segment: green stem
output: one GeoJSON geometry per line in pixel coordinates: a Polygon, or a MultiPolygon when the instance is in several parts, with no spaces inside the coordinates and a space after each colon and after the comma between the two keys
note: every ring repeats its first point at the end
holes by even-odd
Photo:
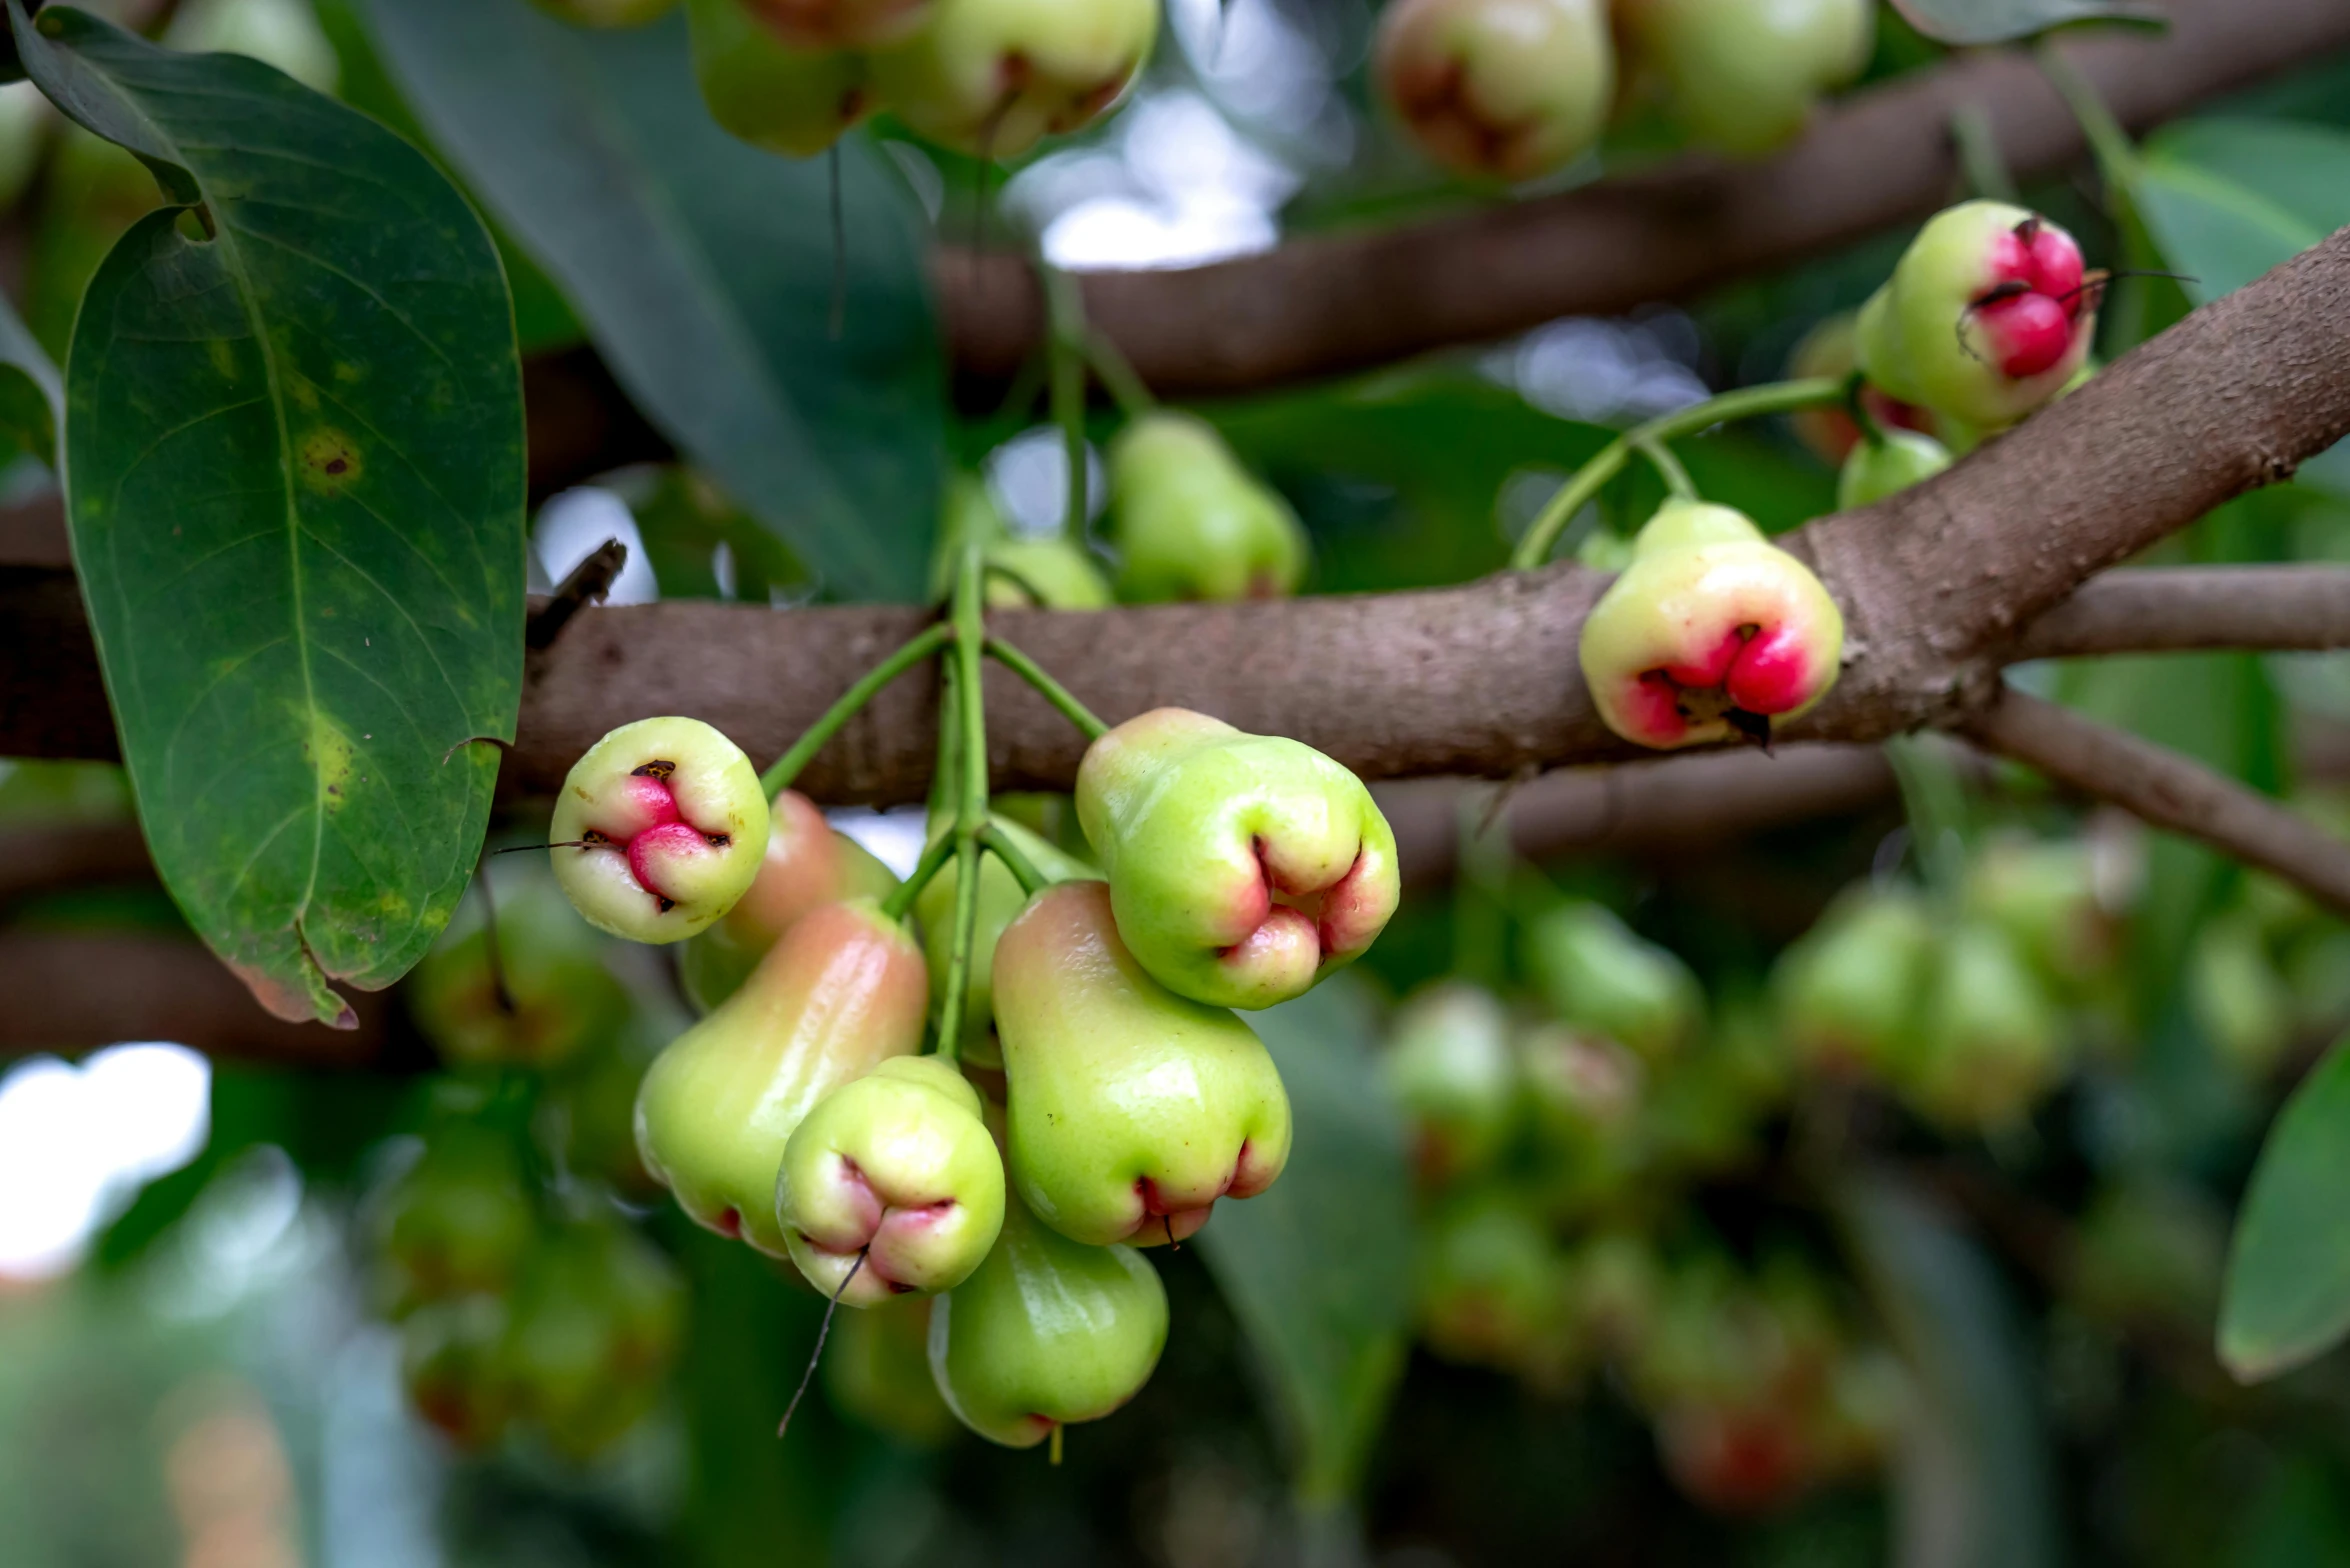
{"type": "Polygon", "coordinates": [[[762,777],[762,788],[770,799],[790,787],[800,773],[830,739],[879,692],[915,664],[931,656],[954,637],[952,628],[937,622],[860,678],[762,777]]]}
{"type": "Polygon", "coordinates": [[[883,916],[895,922],[905,919],[918,897],[935,878],[955,850],[955,840],[952,832],[945,832],[929,844],[919,862],[905,882],[891,892],[881,904],[883,916]]]}
{"type": "Polygon", "coordinates": [[[1111,727],[1090,711],[1028,655],[1000,639],[992,636],[985,641],[983,650],[1035,689],[1085,735],[1089,742],[1101,739],[1111,727]]]}
{"type": "Polygon", "coordinates": [[[1050,317],[1049,344],[1052,418],[1062,433],[1067,470],[1063,531],[1070,540],[1082,540],[1089,512],[1089,468],[1085,421],[1086,357],[1084,348],[1086,333],[1081,297],[1073,278],[1039,260],[1050,317]]]}
{"type": "Polygon", "coordinates": [[[1977,197],[2014,204],[2018,201],[2017,187],[2001,153],[1991,118],[1980,103],[1969,101],[1951,111],[1950,129],[1967,185],[1977,197]]]}
{"type": "Polygon", "coordinates": [[[984,566],[976,544],[966,546],[958,572],[952,608],[955,648],[952,700],[959,720],[958,760],[961,777],[952,837],[958,874],[956,911],[940,1021],[939,1052],[951,1061],[959,1054],[979,910],[980,836],[987,824],[988,771],[980,661],[985,637],[983,613],[984,566]]]}
{"type": "Polygon", "coordinates": [[[2096,159],[2109,195],[2125,195],[2134,188],[2140,164],[2136,147],[2087,78],[2055,48],[2045,42],[2035,50],[2035,61],[2073,113],[2096,159]]]}
{"type": "Polygon", "coordinates": [[[1085,336],[1085,351],[1095,375],[1108,390],[1124,416],[1130,420],[1153,411],[1157,405],[1155,397],[1123,353],[1107,335],[1097,329],[1089,329],[1085,336]]]}
{"type": "Polygon", "coordinates": [[[1512,556],[1512,569],[1526,570],[1541,566],[1576,513],[1625,467],[1633,450],[1643,442],[1664,442],[1698,434],[1716,424],[1834,403],[1846,394],[1842,378],[1816,378],[1762,385],[1726,393],[1640,425],[1603,448],[1550,501],[1525,534],[1512,556]]]}
{"type": "Polygon", "coordinates": [[[1701,498],[1687,470],[1663,440],[1644,438],[1635,443],[1637,449],[1656,471],[1672,497],[1677,500],[1694,501],[1701,498]]]}
{"type": "Polygon", "coordinates": [[[1857,369],[1846,379],[1844,400],[1848,413],[1860,430],[1864,439],[1872,449],[1882,447],[1888,439],[1883,426],[1870,409],[1863,394],[1866,386],[1865,377],[1857,369]]]}
{"type": "Polygon", "coordinates": [[[1897,736],[1883,743],[1884,752],[1895,773],[1909,825],[1911,838],[1926,884],[1937,897],[1952,902],[1960,895],[1966,860],[1967,800],[1964,784],[1947,752],[1925,737],[1897,736]]]}
{"type": "Polygon", "coordinates": [[[1051,883],[992,818],[981,834],[981,846],[997,857],[1012,874],[1025,893],[1032,896],[1051,883]]]}

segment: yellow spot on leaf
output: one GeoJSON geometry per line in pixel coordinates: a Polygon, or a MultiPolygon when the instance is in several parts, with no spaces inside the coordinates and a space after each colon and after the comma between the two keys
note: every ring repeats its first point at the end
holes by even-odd
{"type": "Polygon", "coordinates": [[[353,773],[354,749],[347,735],[324,713],[313,711],[310,715],[310,735],[304,746],[306,760],[320,781],[322,798],[329,813],[339,811],[345,803],[353,773]]]}
{"type": "Polygon", "coordinates": [[[297,454],[297,464],[304,486],[317,494],[334,495],[344,492],[361,477],[364,465],[357,445],[340,430],[320,426],[302,437],[297,454]]]}

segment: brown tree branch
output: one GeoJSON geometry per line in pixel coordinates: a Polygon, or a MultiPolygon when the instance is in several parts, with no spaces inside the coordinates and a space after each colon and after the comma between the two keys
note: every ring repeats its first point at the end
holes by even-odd
{"type": "Polygon", "coordinates": [[[2267,567],[2155,568],[2116,571],[2094,578],[2031,624],[2017,641],[2014,651],[2019,658],[2061,658],[2113,653],[2222,650],[2311,651],[2350,647],[2350,567],[2311,564],[2267,567]]]}
{"type": "MultiPolygon", "coordinates": [[[[1972,104],[1986,113],[2008,168],[2029,178],[2074,164],[2087,150],[2073,115],[2023,52],[1969,54],[1845,100],[1783,154],[1757,164],[1688,157],[1651,173],[1407,226],[1302,237],[1264,254],[1196,268],[1085,274],[1085,308],[1152,387],[1170,396],[1228,393],[1359,369],[1442,346],[1490,340],[1569,314],[1613,314],[1806,258],[1929,213],[1958,191],[1960,171],[1948,129],[1954,109],[1972,104]]],[[[2350,7],[2337,0],[2174,0],[2167,35],[2092,30],[2059,44],[2128,127],[2144,128],[2219,94],[2350,45],[2350,7]]],[[[967,376],[1009,377],[1043,337],[1043,306],[1025,260],[946,253],[934,269],[955,363],[967,376]]]]}
{"type": "Polygon", "coordinates": [[[2279,803],[2174,752],[2049,702],[2010,689],[1954,727],[1957,732],[1989,752],[2029,765],[2059,784],[2123,807],[2150,824],[2197,838],[2248,864],[2265,869],[2303,889],[2338,914],[2350,916],[2350,844],[2335,839],[2279,803]]]}

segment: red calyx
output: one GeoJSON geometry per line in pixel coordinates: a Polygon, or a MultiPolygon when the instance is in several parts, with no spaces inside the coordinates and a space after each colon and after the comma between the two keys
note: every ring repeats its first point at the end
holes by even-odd
{"type": "Polygon", "coordinates": [[[725,835],[708,835],[684,820],[669,782],[676,765],[665,761],[651,761],[634,770],[626,781],[616,814],[637,826],[628,834],[607,828],[591,828],[584,837],[587,844],[617,848],[626,853],[634,879],[667,910],[676,902],[658,883],[653,869],[664,859],[691,855],[707,847],[723,847],[728,841],[725,835]]]}
{"type": "Polygon", "coordinates": [[[2075,329],[2092,297],[2079,248],[2069,235],[2035,217],[2024,221],[1996,241],[1991,267],[1992,286],[1974,301],[1972,315],[1987,340],[1990,361],[2003,374],[2018,380],[2041,374],[2057,365],[2071,348],[2075,329]]]}

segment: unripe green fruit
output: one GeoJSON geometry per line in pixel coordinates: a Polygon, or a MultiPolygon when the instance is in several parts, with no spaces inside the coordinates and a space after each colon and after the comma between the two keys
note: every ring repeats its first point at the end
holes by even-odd
{"type": "Polygon", "coordinates": [[[1656,512],[1635,541],[1633,564],[1616,579],[1586,619],[1579,646],[1580,667],[1602,718],[1615,733],[1638,744],[1663,749],[1730,738],[1734,733],[1768,741],[1773,723],[1805,713],[1834,685],[1842,652],[1844,622],[1834,601],[1805,564],[1769,543],[1747,518],[1729,508],[1674,500],[1656,512]]]}
{"type": "Polygon", "coordinates": [[[2232,910],[2204,922],[2188,959],[2188,999],[2196,1020],[2222,1055],[2240,1070],[2256,1077],[2269,1071],[2292,1043],[2295,1015],[2294,998],[2270,956],[2257,924],[2246,911],[2232,910]]]}
{"type": "Polygon", "coordinates": [[[658,19],[674,7],[676,0],[532,0],[540,9],[575,25],[601,29],[643,26],[658,19]]]}
{"type": "Polygon", "coordinates": [[[1932,436],[1909,430],[1885,430],[1881,439],[1864,439],[1846,458],[1839,475],[1837,503],[1839,510],[1853,510],[1892,496],[1949,468],[1954,460],[1948,449],[1932,436]]]}
{"type": "Polygon", "coordinates": [[[506,1301],[496,1296],[474,1295],[431,1304],[401,1324],[402,1383],[413,1410],[464,1453],[484,1452],[504,1437],[516,1414],[515,1390],[505,1359],[509,1315],[506,1301]]]}
{"type": "Polygon", "coordinates": [[[2091,981],[2118,961],[2122,934],[2117,919],[2101,904],[2091,846],[2081,842],[2003,843],[1989,846],[1969,863],[1963,897],[1966,910],[2002,928],[2021,952],[2051,979],[2071,987],[2091,981]]]}
{"type": "Polygon", "coordinates": [[[748,14],[789,45],[803,49],[868,49],[898,42],[922,28],[931,12],[930,0],[734,0],[748,14]]]}
{"type": "Polygon", "coordinates": [[[1702,992],[1693,974],[1675,954],[1634,934],[1607,908],[1585,901],[1572,901],[1550,910],[1533,922],[1526,932],[1526,963],[1555,1017],[1575,1029],[1609,1039],[1651,1059],[1671,1053],[1702,1019],[1702,992]]]}
{"type": "Polygon", "coordinates": [[[645,1167],[635,1136],[635,1105],[647,1070],[666,1041],[680,1031],[680,1020],[640,1006],[627,1017],[617,1037],[592,1051],[548,1085],[539,1105],[536,1122],[545,1145],[559,1152],[563,1169],[602,1184],[630,1202],[649,1202],[661,1196],[663,1188],[645,1167]]]}
{"type": "MultiPolygon", "coordinates": [[[[1858,369],[1858,311],[1845,311],[1821,320],[1789,354],[1789,378],[1843,380],[1858,369]]],[[[1805,445],[1829,465],[1841,467],[1863,439],[1862,426],[1840,402],[1801,409],[1788,417],[1792,428],[1805,445]]],[[[1928,411],[1887,396],[1881,389],[1864,384],[1859,395],[1869,414],[1881,428],[1935,434],[1936,418],[1928,411]]]]}
{"type": "Polygon", "coordinates": [[[1536,1129],[1547,1153],[1576,1167],[1574,1175],[1584,1183],[1605,1178],[1611,1155],[1621,1153],[1641,1105],[1645,1076],[1642,1061],[1612,1040],[1553,1023],[1524,1031],[1513,1041],[1536,1129]]]}
{"type": "Polygon", "coordinates": [[[937,1388],[959,1421],[985,1438],[1007,1447],[1032,1448],[1065,1424],[1101,1419],[1121,1407],[1148,1381],[1164,1346],[1169,1321],[1165,1290],[1149,1263],[1132,1248],[1080,1246],[1041,1223],[1015,1199],[1008,1204],[999,1243],[974,1275],[932,1306],[928,1357],[937,1388]]]}
{"type": "Polygon", "coordinates": [[[995,1001],[1009,1091],[1009,1172],[1024,1201],[1048,1226],[1085,1243],[1180,1241],[1205,1223],[1217,1198],[1246,1199],[1270,1187],[1287,1161],[1291,1136],[1290,1107],[1273,1060],[1247,1025],[1225,1010],[1185,1000],[1161,987],[1130,954],[1114,921],[1108,888],[1088,880],[1044,889],[1004,933],[995,952],[995,1001]]]}
{"type": "Polygon", "coordinates": [[[886,1059],[916,1054],[922,1042],[927,982],[919,948],[900,923],[886,919],[871,900],[820,905],[792,926],[734,996],[666,1049],[647,1074],[637,1105],[637,1134],[646,1164],[696,1222],[780,1258],[788,1253],[773,1201],[785,1147],[803,1117],[838,1086],[863,1076],[886,1059]]]}
{"type": "Polygon", "coordinates": [[[1304,530],[1286,500],[1243,467],[1214,428],[1193,415],[1159,409],[1131,421],[1112,442],[1107,455],[1110,536],[1121,556],[1117,582],[1119,596],[1128,602],[1219,601],[1289,596],[1304,576],[1309,549],[1304,530]]]}
{"type": "Polygon", "coordinates": [[[625,1226],[608,1222],[566,1224],[548,1237],[533,1255],[515,1296],[503,1355],[520,1412],[539,1426],[555,1451],[578,1463],[596,1458],[629,1432],[657,1402],[682,1338],[686,1291],[675,1269],[662,1254],[625,1226]]]}
{"type": "Polygon", "coordinates": [[[928,24],[907,41],[873,55],[874,78],[886,102],[917,132],[952,149],[983,158],[1016,159],[1044,136],[1078,130],[1108,110],[1129,87],[1152,49],[1160,14],[1155,0],[939,0],[928,24]]]}
{"type": "Polygon", "coordinates": [[[688,0],[694,65],[699,88],[714,120],[729,133],[755,146],[790,157],[807,159],[825,150],[878,106],[866,60],[853,53],[793,46],[753,19],[742,0],[688,0]]]}
{"type": "Polygon", "coordinates": [[[1377,78],[1392,109],[1431,156],[1464,175],[1512,181],[1530,179],[1565,165],[1596,142],[1615,94],[1615,50],[1604,0],[1398,0],[1381,12],[1375,50],[1377,78]]]}
{"type": "Polygon", "coordinates": [[[414,1304],[506,1289],[535,1235],[536,1221],[518,1150],[506,1133],[477,1123],[454,1122],[435,1132],[420,1158],[383,1196],[379,1222],[392,1311],[400,1311],[414,1304]]]}
{"type": "Polygon", "coordinates": [[[2097,280],[2085,274],[2078,246],[2065,231],[2023,208],[1991,201],[1970,201],[1947,209],[1925,224],[1887,281],[1862,308],[1859,331],[1860,363],[1868,379],[1892,395],[1983,431],[2002,430],[2054,398],[2074,382],[2087,361],[2094,330],[2097,280]]]}
{"type": "Polygon", "coordinates": [[[1443,1183],[1487,1168],[1500,1153],[1516,1121],[1520,1089],[1518,1064],[1508,1036],[1509,1021],[1502,1003],[1487,990],[1464,982],[1446,980],[1421,991],[1398,1012],[1380,1070],[1387,1091],[1413,1124],[1422,1178],[1443,1183]]]}
{"type": "Polygon", "coordinates": [[[826,1393],[836,1410],[904,1443],[927,1448],[939,1444],[955,1430],[956,1420],[939,1394],[929,1366],[927,1347],[933,1302],[928,1296],[904,1296],[885,1301],[861,1312],[842,1315],[835,1322],[820,1366],[826,1393]]]}
{"type": "Polygon", "coordinates": [[[1533,1370],[1571,1334],[1574,1317],[1572,1285],[1565,1259],[1532,1206],[1510,1190],[1495,1188],[1467,1195],[1430,1215],[1423,1233],[1418,1282],[1420,1331],[1432,1351],[1448,1360],[1515,1371],[1533,1370]]]}
{"type": "Polygon", "coordinates": [[[1000,568],[1005,575],[990,577],[985,593],[990,608],[1044,608],[1075,611],[1111,608],[1115,600],[1108,578],[1091,553],[1067,537],[1057,535],[1037,538],[1004,538],[986,549],[984,559],[990,569],[1000,568]]]}
{"type": "Polygon", "coordinates": [[[1668,111],[1693,138],[1735,155],[1754,156],[1772,151],[1801,133],[1819,96],[1854,79],[1867,64],[1874,40],[1874,0],[1621,0],[1617,22],[1637,69],[1651,73],[1662,89],[1668,111]]]}
{"type": "Polygon", "coordinates": [[[588,923],[617,936],[654,944],[681,941],[715,924],[749,889],[761,868],[769,834],[769,809],[755,769],[727,737],[697,720],[665,716],[624,725],[603,737],[570,769],[553,815],[551,854],[557,881],[588,923]]]}
{"type": "Polygon", "coordinates": [[[1081,764],[1076,797],[1080,821],[1108,876],[1119,932],[1141,966],[1177,994],[1211,1005],[1257,1009],[1295,997],[1367,949],[1391,917],[1401,896],[1393,834],[1367,789],[1352,772],[1297,740],[1251,735],[1188,709],[1163,708],[1130,720],[1093,743],[1081,764]]]}
{"type": "Polygon", "coordinates": [[[933,1056],[885,1060],[868,1075],[833,1091],[803,1119],[786,1146],[776,1197],[777,1215],[795,1264],[814,1287],[848,1305],[864,1307],[903,1293],[933,1293],[952,1288],[970,1275],[994,1245],[1003,1220],[1005,1181],[1002,1158],[983,1120],[980,1097],[952,1064],[933,1056]]]}
{"type": "Polygon", "coordinates": [[[784,790],[772,801],[766,850],[750,888],[717,922],[685,944],[679,955],[679,979],[689,1001],[705,1015],[733,994],[786,930],[807,912],[823,904],[858,898],[883,899],[900,884],[895,874],[856,842],[832,829],[812,801],[794,790],[784,790]]]}
{"type": "Polygon", "coordinates": [[[539,878],[503,877],[496,897],[495,962],[486,912],[478,899],[471,914],[452,925],[417,968],[403,991],[413,1017],[449,1066],[545,1069],[561,1065],[611,1036],[628,1015],[630,1002],[625,986],[603,963],[607,942],[587,925],[551,883],[539,878]]]}
{"type": "Polygon", "coordinates": [[[1932,917],[1917,896],[1902,890],[1881,891],[1864,886],[1845,895],[1781,960],[1774,977],[1780,1021],[1790,1044],[1807,1062],[1831,1071],[1860,1071],[1898,1082],[1913,1065],[1921,1044],[1923,999],[1935,959],[1937,935],[1932,917]]]}
{"type": "MultiPolygon", "coordinates": [[[[1026,905],[1028,897],[1010,871],[992,854],[981,858],[979,910],[968,968],[959,1058],[982,1067],[1000,1066],[1002,1058],[995,1036],[993,956],[1002,932],[1026,905]]],[[[916,898],[929,970],[934,1019],[942,1016],[954,936],[959,868],[951,859],[916,898]]],[[[1098,879],[1099,872],[997,811],[996,825],[1029,860],[1029,864],[1050,880],[1098,879]]],[[[946,829],[942,819],[932,824],[933,836],[946,829]]]]}
{"type": "Polygon", "coordinates": [[[2004,932],[1981,921],[1963,920],[1944,937],[1938,969],[1927,992],[1921,1048],[1911,1090],[1918,1107],[1930,1117],[1956,1128],[1982,1129],[2012,1122],[2026,1113],[2052,1087],[2065,1066],[2063,1019],[2041,982],[2004,932]]]}

